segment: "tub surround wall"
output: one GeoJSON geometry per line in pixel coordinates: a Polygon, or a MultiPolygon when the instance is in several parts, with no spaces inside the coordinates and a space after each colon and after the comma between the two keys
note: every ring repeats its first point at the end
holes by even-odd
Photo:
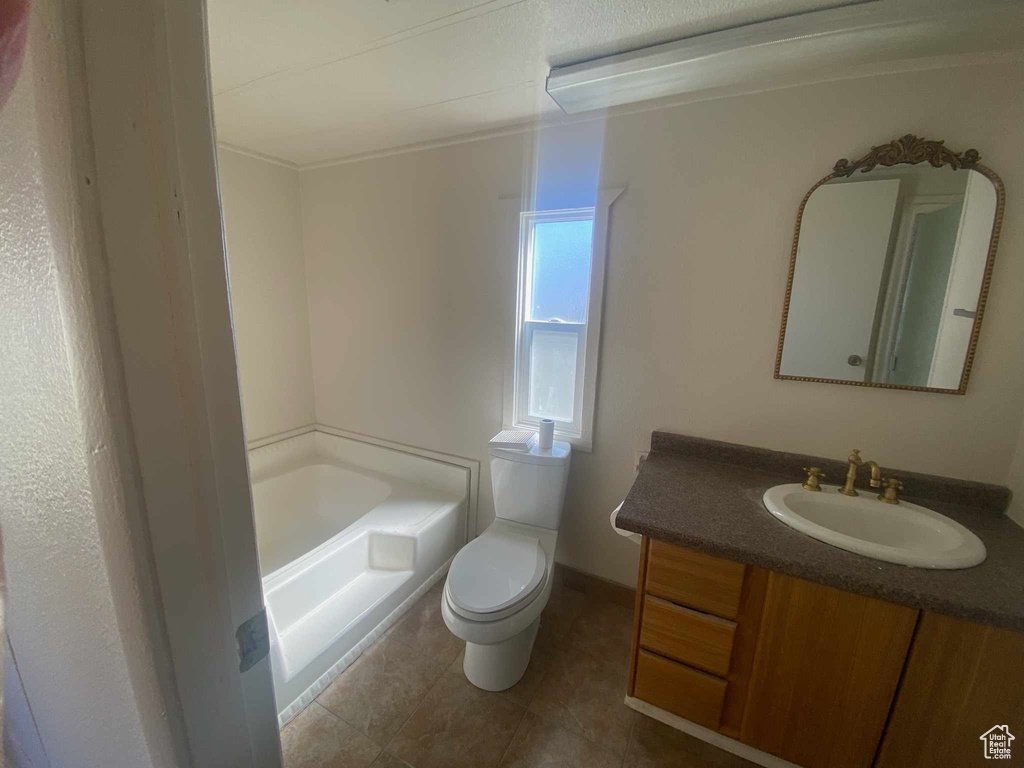
{"type": "Polygon", "coordinates": [[[309,323],[302,238],[298,171],[222,148],[218,149],[218,161],[229,268],[231,298],[246,437],[251,441],[314,423],[309,323]]]}
{"type": "Polygon", "coordinates": [[[1006,483],[1021,427],[1024,382],[1017,373],[1024,355],[1022,235],[1012,222],[1024,220],[1024,173],[1015,157],[1024,140],[1024,102],[1005,98],[1008,88],[1024,83],[1024,65],[994,64],[877,77],[777,91],[621,116],[612,119],[304,171],[301,180],[317,419],[352,430],[481,460],[480,531],[493,519],[485,442],[500,428],[505,340],[514,307],[515,263],[498,199],[534,185],[556,202],[578,198],[599,185],[627,187],[612,209],[593,453],[574,452],[558,557],[565,564],[626,584],[635,584],[636,546],[610,530],[606,518],[634,481],[635,451],[647,449],[653,428],[841,459],[853,444],[883,464],[990,483],[1006,483]],[[968,394],[964,397],[777,381],[772,376],[795,213],[803,194],[835,161],[907,132],[943,138],[954,149],[976,146],[1010,191],[989,306],[968,394]]]}
{"type": "Polygon", "coordinates": [[[281,471],[288,466],[298,466],[311,456],[318,455],[366,469],[403,478],[457,496],[466,496],[472,510],[475,504],[475,487],[479,470],[477,463],[455,456],[426,452],[412,452],[399,445],[389,445],[321,425],[313,425],[294,434],[261,442],[249,448],[250,477],[254,482],[281,471]]]}

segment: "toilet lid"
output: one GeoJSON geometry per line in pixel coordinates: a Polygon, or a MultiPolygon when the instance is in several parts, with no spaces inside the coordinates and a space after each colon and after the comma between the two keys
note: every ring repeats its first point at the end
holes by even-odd
{"type": "Polygon", "coordinates": [[[538,539],[506,531],[485,533],[464,547],[453,560],[447,580],[448,593],[456,608],[472,614],[491,614],[505,610],[531,597],[540,587],[545,573],[546,557],[538,539]]]}

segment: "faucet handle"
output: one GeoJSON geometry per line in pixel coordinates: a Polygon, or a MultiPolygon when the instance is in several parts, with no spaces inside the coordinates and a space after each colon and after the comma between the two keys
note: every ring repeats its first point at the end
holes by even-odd
{"type": "Polygon", "coordinates": [[[860,465],[860,449],[853,448],[848,457],[848,461],[860,465]]]}
{"type": "Polygon", "coordinates": [[[878,495],[878,499],[886,503],[895,505],[899,503],[898,492],[904,489],[904,484],[899,478],[893,477],[884,479],[884,489],[882,493],[878,495]]]}
{"type": "Polygon", "coordinates": [[[805,490],[817,492],[822,490],[819,484],[819,479],[824,479],[825,475],[819,467],[804,467],[803,470],[807,473],[807,477],[802,486],[805,490]]]}

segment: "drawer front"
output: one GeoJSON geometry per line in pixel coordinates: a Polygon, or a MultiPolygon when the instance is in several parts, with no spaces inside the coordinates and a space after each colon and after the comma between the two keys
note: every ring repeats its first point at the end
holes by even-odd
{"type": "Polygon", "coordinates": [[[728,619],[736,619],[738,611],[745,569],[745,565],[672,545],[652,539],[650,543],[645,589],[647,593],[681,605],[728,619]]]}
{"type": "Polygon", "coordinates": [[[657,597],[646,595],[644,605],[639,645],[659,654],[712,674],[724,677],[728,674],[736,626],[735,622],[681,607],[657,597]]]}
{"type": "Polygon", "coordinates": [[[640,649],[638,656],[635,697],[681,717],[711,729],[717,729],[719,725],[727,681],[661,657],[640,649]]]}

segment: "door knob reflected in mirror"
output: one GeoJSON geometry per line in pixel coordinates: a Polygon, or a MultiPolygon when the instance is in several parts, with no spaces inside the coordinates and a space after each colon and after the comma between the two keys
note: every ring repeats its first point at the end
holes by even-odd
{"type": "Polygon", "coordinates": [[[863,358],[857,354],[853,354],[848,357],[847,361],[848,365],[856,367],[863,364],[863,358]]]}

